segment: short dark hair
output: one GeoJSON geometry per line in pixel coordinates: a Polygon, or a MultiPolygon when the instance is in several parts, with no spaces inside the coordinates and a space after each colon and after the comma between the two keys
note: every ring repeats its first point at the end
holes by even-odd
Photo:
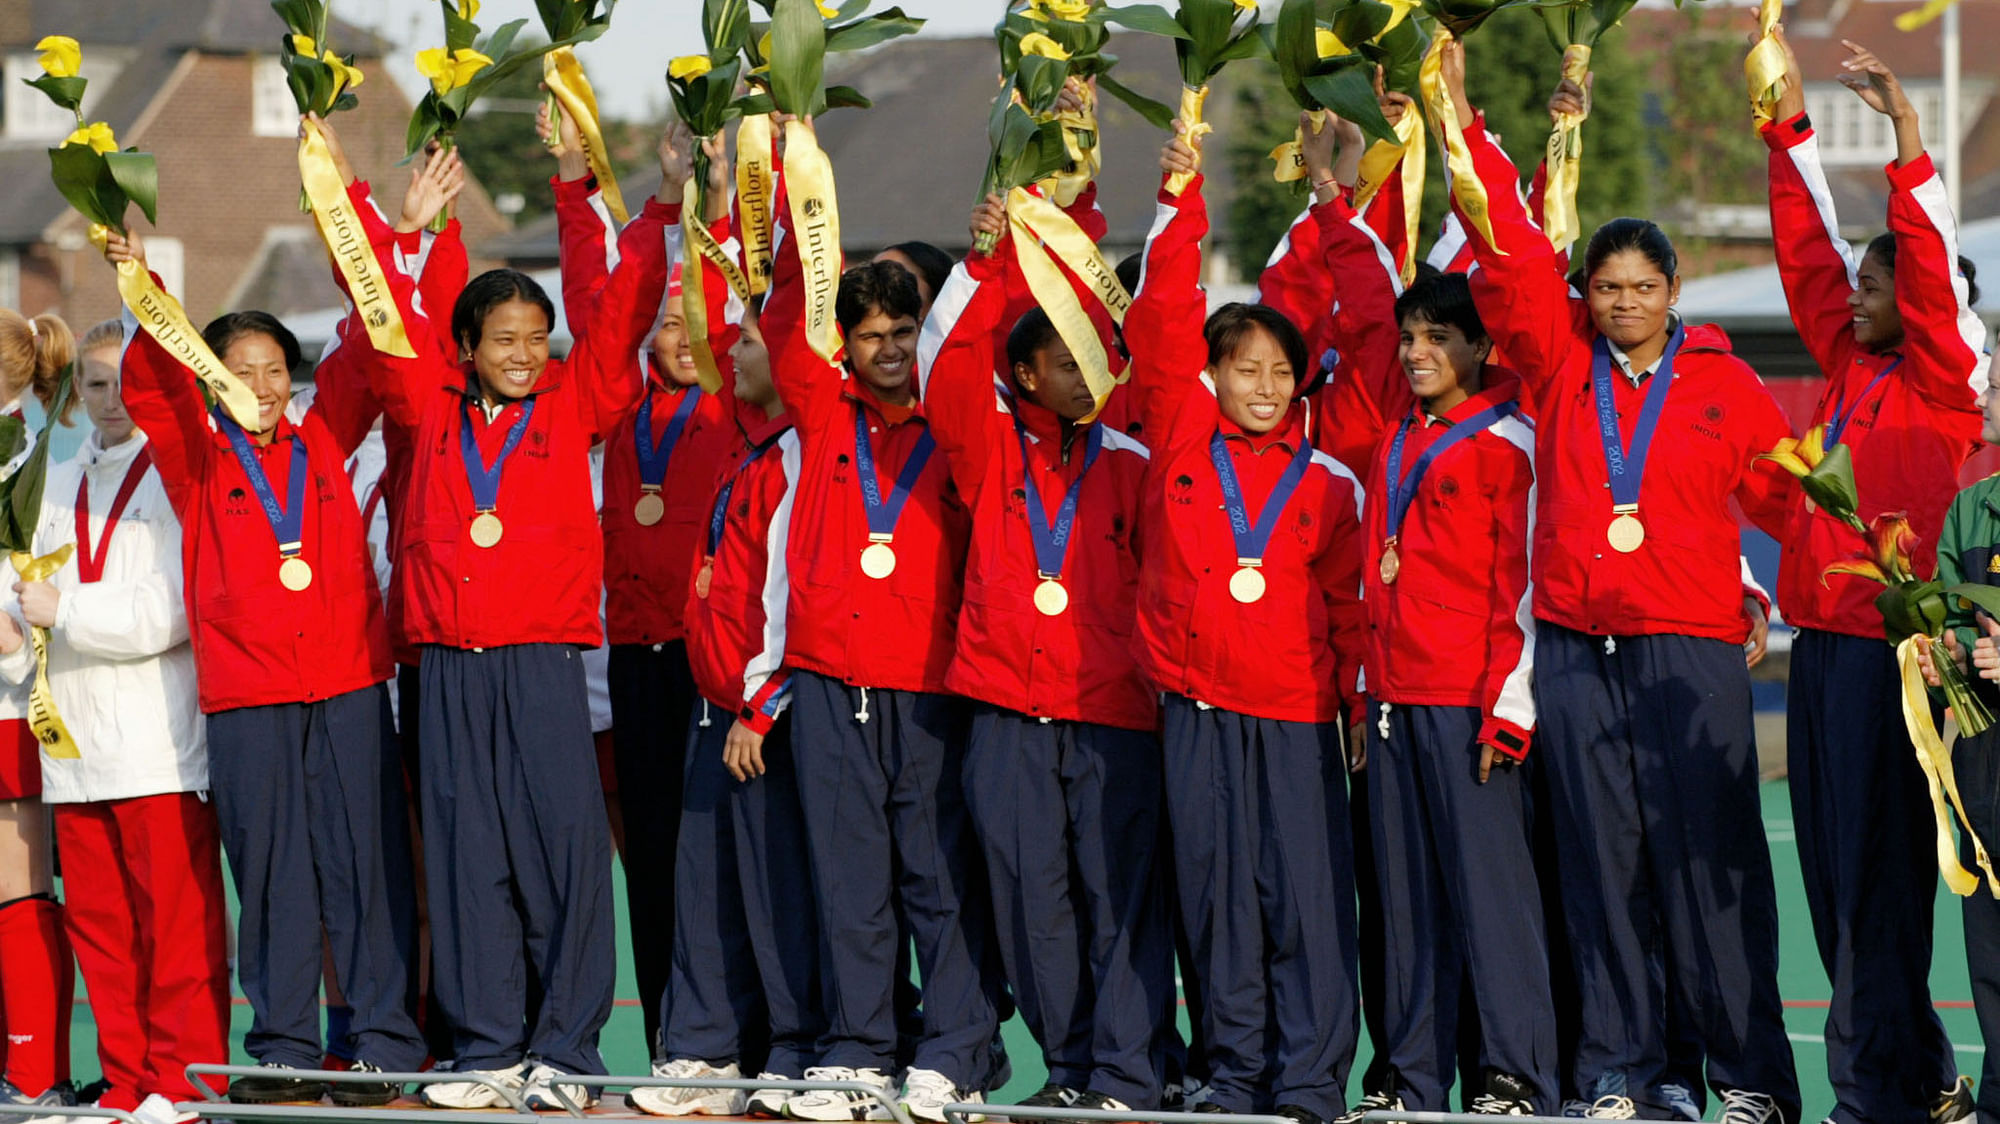
{"type": "Polygon", "coordinates": [[[263,335],[272,339],[281,348],[288,370],[296,371],[301,364],[302,350],[296,336],[275,317],[264,311],[246,310],[227,313],[211,321],[202,331],[204,343],[220,359],[233,343],[246,336],[263,335]]]}
{"type": "Polygon", "coordinates": [[[849,268],[840,277],[835,306],[836,318],[843,332],[848,332],[871,314],[878,311],[892,318],[909,317],[917,320],[922,314],[921,296],[914,276],[903,266],[890,262],[870,262],[849,268]]]}
{"type": "Polygon", "coordinates": [[[936,246],[927,242],[913,240],[895,244],[886,248],[885,252],[896,252],[909,259],[916,267],[925,286],[934,295],[942,289],[948,279],[954,264],[950,255],[936,246]]]}
{"type": "Polygon", "coordinates": [[[1220,368],[1245,345],[1253,332],[1261,330],[1270,334],[1280,346],[1292,368],[1299,392],[1304,393],[1318,381],[1309,363],[1307,346],[1301,331],[1285,316],[1267,305],[1230,302],[1210,315],[1204,326],[1204,334],[1208,347],[1207,363],[1212,368],[1220,368]]]}
{"type": "Polygon", "coordinates": [[[1035,355],[1060,336],[1049,315],[1039,305],[1025,313],[1010,331],[1006,343],[1006,352],[1010,373],[1016,365],[1034,366],[1035,355]]]}
{"type": "Polygon", "coordinates": [[[1489,338],[1473,298],[1467,277],[1461,273],[1434,272],[1428,275],[1421,275],[1395,300],[1394,311],[1399,327],[1414,317],[1438,326],[1458,328],[1469,343],[1476,343],[1489,338]]]}
{"type": "Polygon", "coordinates": [[[1129,294],[1136,292],[1143,274],[1144,258],[1142,251],[1131,253],[1119,261],[1115,268],[1115,275],[1129,294]]]}
{"type": "Polygon", "coordinates": [[[1586,246],[1584,261],[1586,278],[1596,273],[1612,255],[1627,251],[1635,251],[1642,254],[1670,279],[1677,275],[1677,255],[1671,241],[1661,228],[1649,220],[1627,217],[1621,217],[1607,222],[1595,231],[1586,246]]]}
{"type": "MultiPolygon", "coordinates": [[[[1893,273],[1896,265],[1897,240],[1894,232],[1886,232],[1877,236],[1868,243],[1864,256],[1875,256],[1893,273]]],[[[1958,270],[1966,280],[1968,288],[1967,305],[1976,304],[1981,296],[1976,281],[1977,268],[1975,262],[1960,254],[1957,259],[1958,270]]]]}
{"type": "Polygon", "coordinates": [[[517,300],[536,305],[543,311],[550,330],[555,326],[554,308],[551,300],[543,288],[529,275],[518,270],[502,268],[488,271],[471,280],[461,292],[454,306],[451,323],[453,339],[467,350],[475,349],[481,341],[485,321],[494,309],[503,304],[517,300]]]}

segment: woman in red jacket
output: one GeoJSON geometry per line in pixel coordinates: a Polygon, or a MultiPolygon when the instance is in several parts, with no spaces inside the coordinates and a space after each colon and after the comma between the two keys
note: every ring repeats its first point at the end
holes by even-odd
{"type": "MultiPolygon", "coordinates": [[[[636,221],[644,233],[606,283],[595,331],[561,361],[549,357],[552,304],[532,278],[512,270],[491,270],[468,283],[450,313],[456,356],[424,352],[412,360],[376,353],[369,374],[390,418],[416,433],[397,572],[410,640],[420,646],[421,789],[438,994],[457,1034],[457,1068],[519,1091],[530,1106],[552,1109],[594,1102],[594,1092],[560,1079],[567,1073],[602,1073],[596,1038],[611,1008],[613,969],[609,841],[597,777],[579,648],[598,647],[602,549],[590,479],[589,450],[635,406],[640,384],[625,378],[628,359],[652,331],[677,235],[679,196],[692,162],[685,135],[663,148],[664,187],[636,221]],[[532,971],[542,1001],[529,1026],[524,980],[532,971]]],[[[469,1081],[425,1086],[425,1099],[435,1107],[480,1108],[503,1099],[488,1083],[469,1081]]],[[[392,260],[383,261],[406,324],[430,329],[410,299],[411,283],[392,260]]],[[[425,169],[435,202],[456,192],[456,155],[446,153],[425,169]]]]}
{"type": "Polygon", "coordinates": [[[1732,1124],[1795,1122],[1801,1104],[1776,981],[1777,925],[1775,894],[1759,804],[1738,564],[1739,532],[1730,501],[1775,534],[1794,490],[1784,472],[1755,458],[1790,432],[1774,400],[1716,327],[1684,325],[1671,309],[1679,284],[1673,247],[1656,225],[1620,218],[1597,230],[1584,250],[1585,296],[1572,300],[1553,249],[1520,202],[1517,173],[1464,96],[1464,45],[1444,43],[1443,72],[1489,202],[1490,236],[1472,216],[1465,220],[1480,265],[1472,283],[1481,318],[1522,377],[1521,399],[1535,415],[1537,503],[1533,547],[1536,683],[1543,759],[1551,772],[1568,938],[1584,1004],[1575,1078],[1600,1119],[1664,1112],[1662,1025],[1670,998],[1657,993],[1649,965],[1656,948],[1707,1052],[1709,1076],[1732,1124]]]}
{"type": "MultiPolygon", "coordinates": [[[[1796,628],[1788,693],[1789,777],[1803,874],[1820,954],[1834,991],[1825,1029],[1837,1124],[1946,1122],[1972,1114],[1972,1098],[1929,996],[1936,864],[1928,788],[1909,746],[1894,655],[1883,643],[1877,584],[1852,576],[1820,576],[1862,546],[1849,527],[1801,499],[1790,511],[1778,594],[1796,628]]],[[[1975,297],[1944,188],[1922,144],[1916,110],[1890,70],[1852,42],[1840,79],[1894,123],[1898,158],[1887,167],[1889,232],[1873,240],[1858,261],[1839,235],[1795,57],[1773,119],[1760,130],[1770,149],[1771,215],[1779,268],[1798,333],[1828,382],[1812,421],[1853,456],[1861,519],[1903,512],[1926,547],[1936,544],[1963,465],[1980,440],[1979,394],[1987,387],[1986,328],[1971,307],[1975,297]]]]}
{"type": "Polygon", "coordinates": [[[1180,903],[1206,995],[1205,1034],[1215,1105],[1232,1112],[1276,1112],[1310,1124],[1339,1116],[1357,1039],[1354,890],[1338,719],[1359,707],[1361,487],[1351,471],[1312,448],[1308,402],[1297,398],[1309,369],[1304,340],[1288,319],[1264,306],[1230,304],[1209,316],[1198,278],[1207,219],[1196,150],[1178,134],[1162,153],[1163,171],[1194,176],[1179,196],[1163,186],[1141,286],[1123,327],[1134,358],[1129,385],[1153,452],[1141,510],[1137,641],[1140,663],[1163,696],[1165,775],[1180,903]]]}
{"type": "MultiPolygon", "coordinates": [[[[124,406],[141,429],[183,529],[184,583],[202,709],[207,715],[211,782],[223,843],[240,902],[239,976],[255,1017],[244,1048],[271,1072],[231,1083],[230,1098],[247,1103],[316,1102],[328,1087],[284,1072],[319,1067],[322,925],[352,1014],[358,1068],[405,1072],[422,1063],[426,1051],[406,1001],[415,952],[414,897],[405,791],[395,755],[387,690],[391,655],[364,530],[343,466],[372,424],[376,408],[350,367],[326,363],[317,374],[315,402],[297,425],[285,416],[300,347],[288,329],[266,313],[238,311],[206,326],[205,343],[255,393],[260,415],[247,427],[207,405],[196,379],[128,318],[122,368],[124,406]]],[[[381,1084],[336,1086],[331,1095],[342,1105],[383,1105],[401,1090],[381,1084]]],[[[104,246],[107,260],[145,262],[139,238],[113,234],[104,246]]]]}

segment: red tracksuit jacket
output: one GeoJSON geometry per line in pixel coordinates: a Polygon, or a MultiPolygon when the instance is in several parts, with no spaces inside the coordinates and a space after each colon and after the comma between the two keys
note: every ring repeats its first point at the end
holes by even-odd
{"type": "Polygon", "coordinates": [[[787,209],[782,196],[776,206],[781,232],[772,285],[760,321],[779,394],[798,427],[805,467],[797,495],[789,563],[791,581],[787,663],[858,686],[944,693],[962,592],[970,520],[941,449],[930,457],[915,482],[894,532],[895,570],[885,579],[868,578],[861,570],[860,556],[870,543],[865,504],[855,464],[857,414],[863,419],[884,500],[929,426],[922,405],[909,410],[882,403],[848,376],[841,363],[825,361],[809,348],[805,334],[803,281],[794,246],[783,221],[787,209]]]}
{"type": "Polygon", "coordinates": [[[1199,177],[1180,198],[1161,192],[1142,285],[1124,324],[1134,372],[1124,392],[1135,394],[1152,451],[1140,525],[1143,550],[1137,628],[1140,660],[1157,689],[1256,717],[1298,722],[1332,722],[1347,705],[1359,712],[1362,635],[1359,523],[1363,489],[1353,472],[1318,451],[1275,526],[1261,569],[1269,588],[1259,601],[1242,605],[1228,591],[1238,557],[1211,448],[1212,435],[1221,432],[1253,520],[1302,442],[1310,444],[1310,404],[1298,403],[1276,433],[1252,438],[1222,417],[1203,373],[1206,299],[1199,285],[1201,241],[1208,229],[1199,177]]]}
{"type": "Polygon", "coordinates": [[[1012,393],[1011,377],[998,377],[990,344],[997,329],[1008,330],[1011,255],[1003,248],[995,258],[976,251],[955,270],[933,304],[920,360],[926,414],[973,518],[956,648],[945,683],[952,692],[1031,716],[1150,731],[1157,727],[1157,696],[1138,665],[1132,641],[1139,567],[1136,531],[1148,453],[1144,446],[1113,426],[1096,421],[1101,449],[1085,471],[1089,428],[1074,430],[1066,462],[1061,454],[1062,424],[1055,414],[1012,393]],[[1041,572],[1028,519],[1026,477],[1031,472],[1052,530],[1070,486],[1081,476],[1075,518],[1060,577],[1070,597],[1065,613],[1047,617],[1033,603],[1041,572]],[[1015,427],[1017,414],[1026,433],[1025,443],[1015,427]]]}
{"type": "Polygon", "coordinates": [[[1362,576],[1368,625],[1366,666],[1369,697],[1392,704],[1478,707],[1485,716],[1480,739],[1517,758],[1524,756],[1536,719],[1531,687],[1533,625],[1529,602],[1529,540],[1535,491],[1533,424],[1515,412],[1454,444],[1426,468],[1397,532],[1395,581],[1383,579],[1393,483],[1388,465],[1399,429],[1410,419],[1399,466],[1404,475],[1456,424],[1506,402],[1518,408],[1519,376],[1490,364],[1482,373],[1482,390],[1440,418],[1429,417],[1415,397],[1400,363],[1400,329],[1393,312],[1399,281],[1378,237],[1345,200],[1337,198],[1312,210],[1322,275],[1340,280],[1337,300],[1329,293],[1328,335],[1344,362],[1329,393],[1343,404],[1321,414],[1344,446],[1369,444],[1362,576]]]}
{"type": "MultiPolygon", "coordinates": [[[[1798,333],[1828,381],[1811,424],[1826,424],[1838,412],[1846,421],[1840,440],[1850,448],[1859,495],[1858,514],[1866,522],[1882,512],[1905,511],[1926,547],[1936,543],[1963,464],[1977,447],[1982,425],[1977,399],[1988,383],[1984,325],[1967,305],[1967,283],[1959,273],[1956,223],[1928,155],[1905,167],[1889,166],[1888,228],[1896,235],[1895,299],[1906,331],[1902,346],[1887,352],[1867,352],[1856,343],[1847,300],[1854,288],[1858,257],[1840,237],[1812,126],[1803,114],[1762,130],[1770,153],[1771,213],[1779,268],[1798,333]]],[[[1871,638],[1882,636],[1877,583],[1852,576],[1820,577],[1828,565],[1865,548],[1853,530],[1824,512],[1808,510],[1802,497],[1789,510],[1778,587],[1779,604],[1794,625],[1871,638]]],[[[1932,574],[1935,550],[1916,551],[1918,576],[1932,574]]]]}
{"type": "MultiPolygon", "coordinates": [[[[634,514],[642,493],[636,434],[637,406],[605,440],[602,516],[607,627],[611,644],[660,644],[685,638],[684,611],[692,577],[690,562],[706,532],[710,484],[745,432],[734,415],[733,398],[681,387],[653,369],[649,339],[624,359],[624,378],[644,384],[655,448],[662,447],[673,418],[690,401],[689,413],[666,465],[663,518],[651,526],[640,524],[634,514]]],[[[634,250],[625,242],[635,235],[633,223],[616,235],[594,180],[553,181],[561,243],[565,314],[574,340],[593,332],[603,289],[617,261],[634,250]]],[[[710,345],[728,382],[734,372],[726,353],[737,331],[725,318],[729,294],[720,272],[703,265],[710,345]]],[[[717,228],[718,240],[729,242],[726,221],[717,228]]],[[[669,294],[678,300],[678,285],[669,294]]]]}
{"type": "MultiPolygon", "coordinates": [[[[1777,536],[1798,489],[1781,467],[1754,459],[1791,434],[1788,422],[1753,370],[1729,352],[1727,337],[1713,325],[1689,326],[1675,365],[1675,383],[1659,420],[1639,501],[1647,539],[1635,553],[1621,554],[1606,542],[1612,504],[1590,375],[1595,329],[1585,302],[1572,299],[1556,256],[1523,204],[1515,168],[1483,127],[1483,117],[1466,132],[1479,176],[1486,186],[1496,249],[1467,224],[1479,263],[1471,283],[1484,325],[1522,377],[1522,398],[1536,418],[1537,511],[1532,549],[1535,617],[1574,630],[1597,635],[1681,634],[1741,643],[1747,636],[1739,568],[1740,530],[1728,504],[1733,498],[1756,525],[1777,536]]],[[[1647,392],[1613,366],[1612,377],[1621,441],[1629,442],[1647,392]]]]}
{"type": "Polygon", "coordinates": [[[385,681],[392,672],[389,643],[363,525],[345,473],[345,461],[370,429],[376,407],[346,371],[323,374],[313,406],[299,426],[281,418],[271,444],[251,446],[279,504],[288,504],[294,445],[304,443],[310,477],[303,491],[302,558],[312,569],[312,582],[302,591],[289,590],[279,582],[280,547],[264,508],[225,434],[211,420],[195,377],[128,320],[121,370],[123,401],[133,420],[148,436],[152,454],[183,529],[184,593],[197,665],[201,709],[208,713],[244,707],[319,701],[385,681]]]}
{"type": "MultiPolygon", "coordinates": [[[[678,208],[650,200],[638,219],[633,251],[612,274],[598,315],[607,331],[578,343],[565,361],[551,359],[528,398],[507,404],[488,420],[471,369],[431,352],[410,361],[377,354],[371,376],[389,417],[416,433],[395,582],[403,588],[407,632],[412,643],[476,648],[528,643],[602,644],[598,617],[603,555],[589,470],[589,449],[636,405],[639,387],[625,376],[625,362],[650,331],[664,292],[668,261],[677,241],[678,208]],[[491,464],[530,400],[535,407],[499,483],[497,513],[504,525],[504,537],[490,549],[477,548],[468,537],[476,509],[460,447],[460,430],[470,423],[481,459],[491,464]]],[[[386,261],[407,323],[416,320],[407,276],[386,261]]]]}
{"type": "Polygon", "coordinates": [[[789,702],[789,672],[785,667],[789,599],[788,542],[802,462],[801,446],[789,417],[782,415],[749,432],[725,460],[709,500],[691,562],[696,573],[707,572],[708,582],[694,581],[684,607],[690,666],[703,699],[761,734],[767,732],[789,702]]]}

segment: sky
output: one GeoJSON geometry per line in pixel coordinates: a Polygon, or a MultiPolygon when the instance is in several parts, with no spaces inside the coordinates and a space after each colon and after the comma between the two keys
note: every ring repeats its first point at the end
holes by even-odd
{"type": "MultiPolygon", "coordinates": [[[[670,57],[700,51],[700,0],[621,0],[615,9],[609,34],[577,52],[597,93],[602,111],[611,118],[644,119],[660,115],[667,103],[664,73],[670,57]]],[[[422,83],[411,61],[416,50],[442,41],[439,0],[333,0],[333,12],[343,20],[372,28],[398,44],[389,61],[390,71],[406,89],[420,93],[422,83]]],[[[1000,0],[878,0],[875,9],[898,5],[910,16],[927,20],[923,35],[956,36],[983,35],[991,29],[1002,6],[1000,0]]],[[[532,0],[484,0],[476,22],[488,30],[514,18],[528,17],[531,29],[539,29],[532,0]]]]}

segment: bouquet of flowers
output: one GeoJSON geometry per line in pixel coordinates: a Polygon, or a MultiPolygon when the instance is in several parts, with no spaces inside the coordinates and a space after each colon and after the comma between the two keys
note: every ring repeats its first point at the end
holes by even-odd
{"type": "MultiPolygon", "coordinates": [[[[1588,110],[1561,114],[1552,126],[1545,153],[1547,180],[1543,211],[1543,229],[1557,252],[1565,251],[1581,234],[1575,199],[1580,179],[1582,152],[1582,126],[1588,110]]],[[[1572,0],[1540,8],[1552,44],[1562,53],[1562,77],[1587,90],[1591,56],[1600,38],[1630,10],[1636,0],[1572,0]]]]}
{"type": "Polygon", "coordinates": [[[43,74],[26,82],[75,115],[77,127],[58,147],[49,150],[54,183],[68,203],[94,225],[122,232],[126,229],[124,217],[129,206],[135,203],[150,222],[156,222],[158,181],[155,157],[132,148],[120,150],[110,125],[102,121],[86,123],[80,109],[88,81],[81,75],[81,49],[75,38],[49,35],[35,44],[43,74]]]}
{"type": "MultiPolygon", "coordinates": [[[[322,117],[358,106],[358,98],[352,91],[364,81],[364,75],[355,65],[355,55],[337,55],[328,44],[329,3],[325,0],[272,0],[272,7],[287,26],[287,34],[281,39],[279,60],[301,116],[314,115],[322,117]]],[[[311,212],[314,205],[309,193],[302,187],[300,211],[311,212]]]]}
{"type": "MultiPolygon", "coordinates": [[[[614,0],[536,0],[536,8],[546,34],[553,46],[542,58],[543,76],[551,125],[555,127],[561,113],[568,112],[576,123],[590,167],[614,220],[622,224],[629,218],[602,135],[595,92],[574,52],[575,45],[599,38],[608,29],[614,0]]],[[[560,134],[552,127],[551,138],[560,134]]]]}
{"type": "MultiPolygon", "coordinates": [[[[1135,5],[1113,11],[1109,17],[1124,26],[1170,37],[1174,43],[1183,85],[1177,117],[1188,127],[1190,142],[1211,130],[1202,118],[1210,81],[1231,61],[1270,54],[1270,47],[1259,32],[1258,0],[1182,0],[1172,15],[1153,5],[1135,5]]],[[[1167,188],[1176,195],[1185,190],[1190,178],[1177,175],[1167,188]]]]}

